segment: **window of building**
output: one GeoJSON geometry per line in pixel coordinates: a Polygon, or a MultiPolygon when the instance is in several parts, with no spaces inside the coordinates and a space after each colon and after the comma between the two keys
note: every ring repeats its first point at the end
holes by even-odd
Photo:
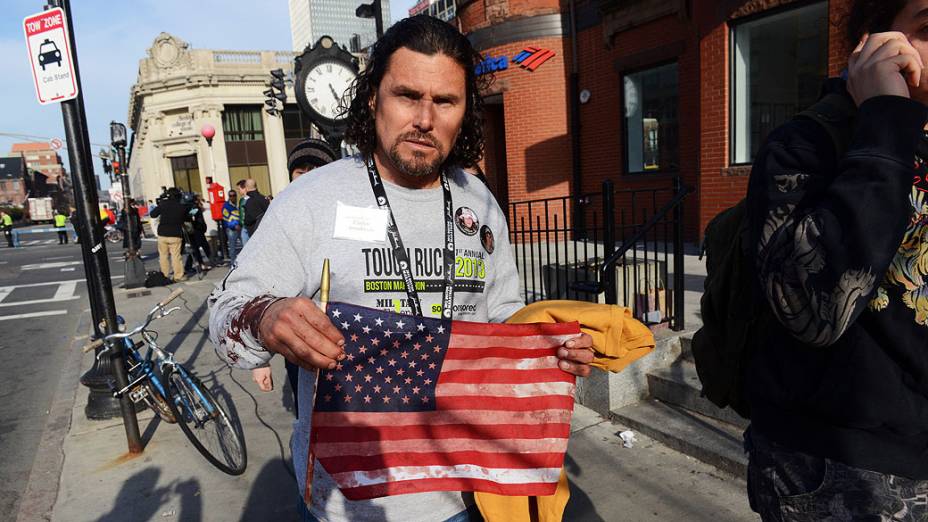
{"type": "Polygon", "coordinates": [[[222,120],[225,141],[259,141],[264,139],[261,111],[261,106],[226,106],[223,111],[222,120]]]}
{"type": "Polygon", "coordinates": [[[20,183],[18,180],[14,180],[13,182],[12,180],[12,190],[18,192],[20,189],[20,183]]]}
{"type": "Polygon", "coordinates": [[[678,67],[676,62],[625,75],[624,79],[625,147],[626,173],[660,172],[677,171],[679,154],[678,127],[678,67]]]}
{"type": "Polygon", "coordinates": [[[170,158],[173,174],[174,182],[174,186],[184,192],[193,192],[203,195],[196,155],[187,155],[189,156],[175,157],[170,158]]]}
{"type": "Polygon", "coordinates": [[[761,145],[770,132],[816,101],[823,81],[827,76],[828,15],[826,2],[819,2],[738,24],[732,27],[731,36],[732,62],[731,101],[731,155],[733,163],[748,163],[752,161],[761,145]]]}
{"type": "Polygon", "coordinates": [[[318,137],[318,134],[313,127],[310,118],[301,111],[297,105],[291,104],[285,106],[282,114],[285,139],[305,139],[318,137]]]}
{"type": "Polygon", "coordinates": [[[240,180],[245,180],[250,178],[255,180],[259,192],[265,195],[272,195],[270,183],[269,167],[265,164],[255,164],[251,165],[229,166],[229,173],[231,184],[235,188],[240,180]]]}

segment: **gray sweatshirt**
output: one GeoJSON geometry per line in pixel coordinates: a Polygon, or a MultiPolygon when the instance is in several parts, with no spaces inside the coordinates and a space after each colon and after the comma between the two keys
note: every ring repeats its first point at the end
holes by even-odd
{"type": "MultiPolygon", "coordinates": [[[[410,314],[406,292],[396,285],[403,280],[385,233],[380,237],[379,221],[366,215],[377,208],[364,163],[355,157],[339,160],[299,178],[273,201],[258,230],[238,257],[235,266],[210,297],[210,337],[220,358],[234,366],[247,369],[266,364],[272,355],[255,340],[247,328],[230,335],[233,323],[246,303],[260,295],[318,297],[323,258],[329,258],[331,278],[330,300],[410,314]]],[[[506,219],[488,188],[475,177],[456,169],[450,176],[455,222],[456,269],[453,319],[501,323],[524,305],[518,292],[518,274],[510,246],[506,219]]],[[[443,281],[444,221],[442,188],[411,190],[387,183],[386,192],[411,263],[420,298],[424,315],[440,316],[443,281]]],[[[440,492],[404,495],[364,501],[348,501],[340,494],[329,475],[316,463],[314,474],[311,513],[323,521],[364,520],[442,521],[466,508],[460,492],[440,492]]],[[[299,392],[300,412],[290,444],[301,496],[304,490],[315,373],[300,369],[299,392]]]]}

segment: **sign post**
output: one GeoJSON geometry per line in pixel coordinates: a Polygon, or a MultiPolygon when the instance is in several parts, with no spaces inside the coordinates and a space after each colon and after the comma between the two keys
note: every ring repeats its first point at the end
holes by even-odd
{"type": "MultiPolygon", "coordinates": [[[[116,313],[107,254],[98,209],[98,203],[84,105],[80,90],[79,70],[71,20],[67,16],[70,11],[69,0],[51,0],[52,9],[24,18],[26,45],[33,71],[38,102],[42,104],[61,103],[62,112],[80,233],[82,254],[89,291],[95,334],[97,338],[117,331],[116,313]]],[[[91,388],[85,414],[90,418],[112,418],[112,394],[109,389],[114,379],[118,389],[124,389],[128,384],[126,369],[121,351],[97,359],[93,367],[81,377],[81,382],[91,388]]],[[[143,450],[134,405],[128,395],[124,394],[117,403],[124,422],[129,452],[138,453],[143,450]]]]}

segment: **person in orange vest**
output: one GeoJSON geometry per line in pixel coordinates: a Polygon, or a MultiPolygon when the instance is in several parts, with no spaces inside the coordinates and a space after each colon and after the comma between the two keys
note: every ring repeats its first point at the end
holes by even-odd
{"type": "Polygon", "coordinates": [[[223,208],[226,202],[226,196],[224,187],[218,183],[214,182],[212,177],[206,177],[208,200],[211,216],[217,226],[217,231],[219,244],[219,248],[216,257],[216,264],[220,264],[228,257],[227,248],[227,234],[224,220],[223,219],[223,208]]]}

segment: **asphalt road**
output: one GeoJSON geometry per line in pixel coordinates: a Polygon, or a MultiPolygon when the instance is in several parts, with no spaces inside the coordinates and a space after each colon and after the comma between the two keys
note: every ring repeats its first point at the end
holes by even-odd
{"type": "MultiPolygon", "coordinates": [[[[80,248],[78,244],[58,245],[56,233],[22,235],[22,248],[9,248],[0,237],[0,361],[0,482],[0,520],[8,513],[17,513],[20,499],[27,482],[46,421],[46,416],[59,382],[59,375],[76,330],[81,313],[89,308],[88,292],[80,248]]],[[[117,290],[124,272],[121,244],[106,244],[114,286],[117,290]]],[[[142,251],[144,258],[150,258],[156,251],[155,242],[143,241],[142,251]]],[[[146,259],[146,270],[157,270],[157,260],[146,259]]]]}

